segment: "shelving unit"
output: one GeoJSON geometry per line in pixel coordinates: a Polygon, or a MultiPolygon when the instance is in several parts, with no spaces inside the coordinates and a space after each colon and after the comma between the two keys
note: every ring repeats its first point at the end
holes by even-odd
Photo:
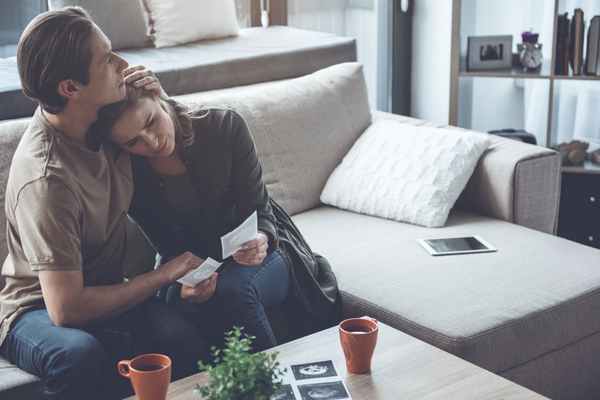
{"type": "MultiPolygon", "coordinates": [[[[520,67],[515,67],[510,70],[466,71],[466,62],[465,33],[481,36],[504,34],[485,25],[478,30],[473,26],[461,26],[461,22],[473,25],[482,24],[477,18],[476,2],[485,0],[453,0],[452,25],[451,74],[449,123],[461,127],[460,120],[474,124],[475,109],[482,111],[481,104],[474,100],[475,94],[476,80],[480,80],[479,96],[482,92],[482,85],[499,85],[497,80],[513,79],[515,83],[519,80],[534,80],[547,82],[548,92],[546,139],[546,146],[550,147],[553,143],[553,111],[560,108],[558,99],[563,94],[561,90],[569,90],[561,85],[566,82],[581,81],[589,82],[594,81],[600,82],[600,77],[590,76],[556,75],[554,69],[554,63],[557,38],[557,20],[563,0],[535,0],[536,4],[549,8],[554,4],[551,58],[545,59],[539,71],[526,72],[520,67]],[[466,11],[467,17],[466,21],[461,21],[466,11]],[[459,107],[471,107],[466,112],[459,107]]],[[[586,159],[581,165],[563,167],[561,197],[557,234],[562,237],[600,249],[600,228],[597,224],[600,220],[600,166],[586,159]]],[[[539,126],[543,126],[544,115],[540,115],[539,126]]],[[[513,34],[513,44],[521,39],[513,34]]],[[[557,140],[560,135],[558,125],[556,130],[557,140]]],[[[548,31],[546,25],[546,40],[549,41],[548,31]]],[[[497,87],[507,87],[504,82],[497,87]]],[[[489,18],[503,18],[495,15],[489,18]]],[[[542,106],[536,110],[542,113],[542,106]]],[[[543,137],[543,130],[537,134],[543,137]]],[[[496,106],[501,102],[493,101],[496,106]]],[[[516,5],[517,13],[520,6],[516,5]]],[[[572,9],[568,15],[572,16],[572,9]]],[[[489,1],[485,5],[489,7],[489,1]]]]}
{"type": "MultiPolygon", "coordinates": [[[[452,37],[450,86],[449,121],[451,125],[459,125],[460,89],[460,80],[467,78],[477,79],[484,78],[522,79],[524,80],[535,79],[547,81],[549,86],[546,140],[546,146],[551,147],[552,139],[554,96],[555,87],[561,81],[600,81],[600,77],[592,76],[555,75],[554,64],[557,35],[557,23],[559,12],[559,4],[561,0],[546,0],[554,3],[554,20],[552,30],[552,58],[544,60],[540,71],[525,72],[521,67],[515,67],[511,70],[466,71],[466,65],[464,43],[465,38],[461,38],[461,25],[463,10],[463,2],[468,1],[472,3],[477,0],[453,0],[452,25],[452,37]],[[464,41],[461,49],[461,39],[464,41]]],[[[585,173],[600,174],[600,168],[590,162],[586,162],[583,166],[566,167],[563,172],[574,173],[585,173]]],[[[513,41],[520,41],[520,37],[513,36],[513,41]]],[[[585,20],[589,20],[588,15],[585,20]]]]}

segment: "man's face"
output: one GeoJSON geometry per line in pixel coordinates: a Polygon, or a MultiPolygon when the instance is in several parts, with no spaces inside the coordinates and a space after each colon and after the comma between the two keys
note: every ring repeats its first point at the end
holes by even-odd
{"type": "Polygon", "coordinates": [[[123,81],[123,71],[129,65],[126,61],[112,52],[111,45],[109,39],[97,28],[91,42],[91,49],[93,56],[89,69],[89,74],[90,80],[88,86],[78,85],[78,89],[80,92],[79,100],[86,104],[101,107],[105,105],[115,103],[124,99],[125,95],[125,85],[123,81]]]}

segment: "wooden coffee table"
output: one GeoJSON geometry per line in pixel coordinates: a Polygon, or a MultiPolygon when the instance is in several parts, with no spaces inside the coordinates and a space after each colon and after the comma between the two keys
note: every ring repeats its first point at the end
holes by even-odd
{"type": "MultiPolygon", "coordinates": [[[[329,357],[334,360],[354,400],[427,399],[520,399],[545,399],[547,398],[437,348],[423,342],[386,325],[379,322],[380,330],[370,373],[362,375],[351,374],[346,371],[344,357],[339,341],[338,328],[334,327],[276,347],[266,352],[280,351],[277,360],[282,364],[301,362],[329,357]]],[[[207,385],[208,379],[203,372],[170,384],[167,399],[172,400],[188,400],[203,397],[193,394],[194,384],[207,385]]],[[[126,400],[137,399],[134,395],[126,400]]]]}

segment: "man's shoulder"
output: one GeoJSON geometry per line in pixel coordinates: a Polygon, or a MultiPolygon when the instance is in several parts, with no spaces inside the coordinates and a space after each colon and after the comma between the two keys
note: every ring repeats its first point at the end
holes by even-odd
{"type": "Polygon", "coordinates": [[[31,185],[38,191],[45,187],[49,190],[55,187],[64,189],[69,186],[70,177],[67,169],[63,168],[59,152],[56,151],[57,139],[51,130],[34,116],[22,137],[13,156],[7,184],[7,202],[11,196],[15,202],[23,189],[31,185]]]}
{"type": "Polygon", "coordinates": [[[23,135],[15,152],[12,161],[9,178],[9,185],[21,185],[38,179],[47,175],[47,167],[50,160],[51,152],[54,141],[52,133],[42,127],[34,118],[31,122],[23,135]]]}

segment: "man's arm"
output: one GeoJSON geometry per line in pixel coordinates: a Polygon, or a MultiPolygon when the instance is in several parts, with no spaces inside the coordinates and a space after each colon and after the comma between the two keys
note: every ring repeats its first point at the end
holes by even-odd
{"type": "Polygon", "coordinates": [[[155,271],[135,278],[126,283],[109,286],[84,286],[83,264],[81,236],[81,205],[69,188],[58,179],[48,178],[34,181],[21,188],[18,201],[14,209],[14,217],[18,223],[19,242],[32,269],[38,273],[43,297],[51,319],[58,326],[79,326],[120,314],[150,297],[160,288],[172,284],[189,270],[200,265],[204,261],[190,253],[183,254],[155,271]]]}
{"type": "Polygon", "coordinates": [[[204,261],[188,252],[183,254],[153,271],[136,277],[125,283],[107,286],[84,286],[82,270],[40,270],[38,274],[45,303],[50,317],[55,325],[61,327],[77,327],[119,315],[142,302],[154,294],[161,288],[172,284],[189,270],[199,266],[204,261]]]}

